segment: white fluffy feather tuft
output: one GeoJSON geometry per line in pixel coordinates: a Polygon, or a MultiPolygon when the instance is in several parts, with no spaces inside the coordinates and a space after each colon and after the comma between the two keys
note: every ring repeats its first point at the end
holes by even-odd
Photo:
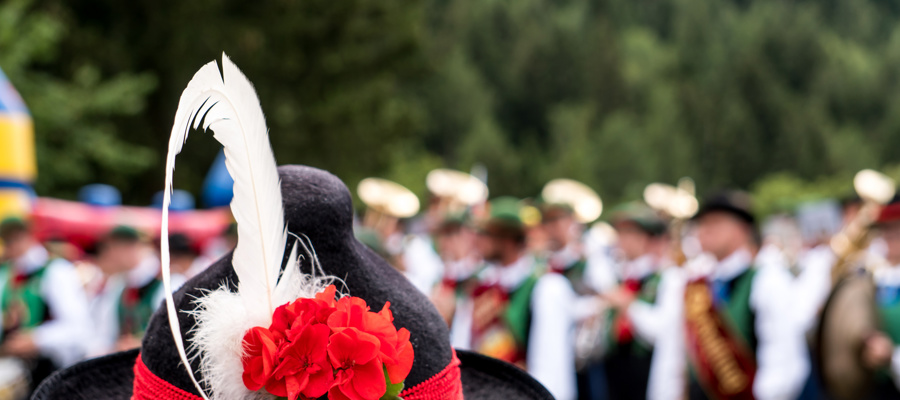
{"type": "MultiPolygon", "coordinates": [[[[194,314],[197,320],[190,353],[195,357],[199,357],[205,385],[211,388],[211,399],[216,400],[240,399],[244,400],[271,399],[275,397],[263,391],[251,392],[244,386],[242,378],[243,369],[240,361],[243,354],[242,343],[244,332],[256,326],[268,326],[271,322],[271,315],[266,316],[249,312],[239,293],[233,293],[224,286],[196,300],[198,306],[194,314]]],[[[294,247],[281,279],[286,285],[280,285],[273,300],[278,305],[286,304],[298,298],[312,298],[330,284],[335,283],[335,278],[323,275],[314,254],[305,243],[298,241],[294,247]],[[314,274],[310,275],[301,273],[297,252],[301,245],[312,263],[314,274]]]]}

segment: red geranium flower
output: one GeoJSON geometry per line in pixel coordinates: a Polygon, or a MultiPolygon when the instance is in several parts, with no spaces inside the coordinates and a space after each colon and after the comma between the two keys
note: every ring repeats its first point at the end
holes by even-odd
{"type": "Polygon", "coordinates": [[[395,352],[392,358],[383,358],[383,362],[386,368],[388,376],[392,384],[396,384],[405,380],[411,370],[414,359],[414,354],[412,345],[410,341],[410,332],[405,328],[401,328],[398,332],[396,344],[394,346],[395,352]]]}
{"type": "Polygon", "coordinates": [[[328,318],[328,325],[336,332],[349,328],[354,328],[374,336],[379,340],[379,357],[386,367],[390,381],[395,384],[403,381],[411,370],[413,359],[413,350],[409,338],[410,334],[404,327],[398,332],[393,323],[393,316],[390,310],[390,302],[387,302],[379,313],[371,312],[363,299],[352,297],[344,297],[337,302],[336,311],[328,318]]]}
{"type": "Polygon", "coordinates": [[[242,377],[245,385],[248,389],[255,391],[263,387],[271,378],[278,362],[278,352],[279,344],[277,338],[268,329],[261,327],[254,327],[246,332],[243,339],[244,354],[242,358],[243,369],[243,373],[242,377]]]}
{"type": "Polygon", "coordinates": [[[335,307],[336,301],[336,288],[334,285],[330,285],[321,292],[315,295],[315,300],[319,302],[324,306],[331,307],[335,307]]]}
{"type": "Polygon", "coordinates": [[[404,328],[398,331],[393,324],[393,316],[388,302],[378,314],[370,311],[365,300],[355,297],[346,297],[336,300],[336,288],[332,285],[311,299],[302,298],[276,308],[269,328],[256,327],[247,331],[244,336],[243,377],[246,388],[256,391],[264,387],[271,394],[291,400],[317,398],[327,393],[332,400],[376,400],[385,394],[389,384],[393,388],[404,381],[412,366],[413,354],[409,331],[404,328]]]}
{"type": "Polygon", "coordinates": [[[325,394],[334,382],[334,378],[332,366],[327,357],[326,350],[329,340],[330,329],[325,324],[310,324],[289,333],[292,339],[280,352],[283,359],[280,365],[276,368],[273,376],[274,382],[266,385],[266,389],[269,393],[279,396],[286,397],[291,400],[296,400],[301,394],[308,398],[318,398],[325,394]]]}
{"type": "Polygon", "coordinates": [[[383,366],[378,356],[379,340],[371,334],[362,332],[355,328],[347,328],[333,334],[328,349],[328,354],[332,365],[335,369],[335,383],[328,393],[331,400],[377,400],[386,392],[386,386],[383,370],[383,366]]]}
{"type": "Polygon", "coordinates": [[[304,326],[310,323],[325,323],[330,315],[334,310],[336,289],[334,285],[330,285],[323,292],[316,294],[314,299],[302,298],[278,307],[273,314],[273,320],[269,329],[277,334],[281,334],[285,335],[293,326],[304,326]]]}

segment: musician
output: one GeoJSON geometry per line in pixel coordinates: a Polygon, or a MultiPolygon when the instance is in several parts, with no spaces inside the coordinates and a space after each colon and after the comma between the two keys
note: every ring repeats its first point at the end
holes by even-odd
{"type": "Polygon", "coordinates": [[[666,224],[654,211],[642,203],[634,202],[617,207],[612,214],[611,221],[618,234],[618,240],[616,248],[617,258],[612,269],[617,273],[620,283],[618,290],[605,296],[617,308],[610,312],[609,337],[611,342],[604,363],[608,391],[611,398],[622,399],[642,399],[646,397],[653,347],[653,340],[656,336],[655,317],[650,309],[656,303],[657,289],[660,282],[661,267],[665,265],[665,252],[667,248],[666,224]]]}
{"type": "Polygon", "coordinates": [[[704,250],[716,259],[715,265],[709,270],[686,271],[687,279],[673,298],[680,307],[671,307],[664,319],[669,333],[656,342],[650,385],[658,389],[647,393],[650,398],[683,398],[682,393],[674,387],[686,387],[688,399],[729,398],[787,399],[797,396],[809,371],[803,336],[792,320],[790,310],[790,276],[786,263],[775,250],[764,249],[757,254],[758,239],[748,194],[740,192],[722,192],[707,198],[695,217],[697,239],[704,250]]]}
{"type": "Polygon", "coordinates": [[[83,357],[90,326],[86,296],[73,266],[67,260],[50,257],[46,249],[35,239],[27,222],[21,219],[9,218],[0,223],[0,236],[5,248],[0,267],[0,280],[2,287],[3,334],[0,354],[20,358],[28,362],[32,370],[32,383],[36,384],[56,369],[65,367],[78,361],[83,357]]]}
{"type": "Polygon", "coordinates": [[[562,274],[569,280],[576,292],[581,295],[593,294],[595,291],[586,285],[584,278],[587,263],[584,252],[584,246],[581,240],[582,228],[575,218],[573,210],[568,204],[542,204],[541,211],[541,228],[545,235],[547,244],[546,261],[551,271],[562,274]]]}
{"type": "Polygon", "coordinates": [[[362,222],[363,226],[376,232],[381,241],[380,247],[392,257],[387,260],[424,294],[429,295],[442,278],[443,272],[443,264],[435,251],[431,238],[423,234],[406,234],[405,229],[406,219],[416,215],[420,207],[418,197],[407,188],[395,182],[379,178],[366,178],[359,183],[357,192],[363,203],[367,206],[362,222]]]}
{"type": "Polygon", "coordinates": [[[94,329],[94,333],[88,344],[88,357],[94,357],[104,355],[116,350],[120,335],[119,316],[119,301],[126,286],[126,275],[140,264],[142,251],[140,237],[137,231],[130,227],[118,225],[97,242],[93,259],[93,264],[100,272],[86,286],[94,329]]]}
{"type": "Polygon", "coordinates": [[[873,398],[900,398],[900,349],[900,201],[896,199],[883,208],[877,220],[876,226],[886,248],[885,260],[887,265],[875,269],[874,278],[877,289],[876,294],[876,301],[882,324],[883,331],[872,334],[865,343],[862,355],[863,362],[868,368],[883,371],[876,378],[873,398]]]}
{"type": "MultiPolygon", "coordinates": [[[[454,318],[454,331],[462,331],[461,327],[469,326],[468,348],[521,366],[547,387],[558,400],[574,400],[576,393],[574,362],[573,323],[570,306],[576,298],[567,280],[559,274],[543,274],[547,267],[526,249],[525,227],[520,216],[521,204],[517,198],[501,197],[490,202],[490,217],[481,223],[477,241],[479,250],[487,263],[476,276],[478,283],[467,297],[471,299],[470,306],[460,307],[454,318]]],[[[454,342],[458,344],[462,341],[455,336],[454,342]]]]}
{"type": "Polygon", "coordinates": [[[434,232],[435,247],[444,264],[444,275],[440,284],[436,286],[431,295],[432,301],[447,323],[452,326],[452,321],[457,307],[467,300],[463,296],[470,290],[465,287],[471,285],[476,281],[475,275],[483,265],[480,255],[475,249],[476,233],[469,221],[467,213],[447,215],[434,232]]]}

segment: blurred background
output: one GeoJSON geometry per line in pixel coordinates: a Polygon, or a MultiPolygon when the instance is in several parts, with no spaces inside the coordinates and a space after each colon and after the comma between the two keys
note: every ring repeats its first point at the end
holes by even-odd
{"type": "MultiPolygon", "coordinates": [[[[164,151],[179,93],[197,67],[226,51],[254,82],[266,113],[278,162],[307,164],[332,171],[351,186],[371,174],[393,179],[423,196],[425,173],[439,165],[468,170],[478,162],[487,168],[491,194],[531,195],[552,177],[565,176],[586,182],[610,202],[637,196],[647,183],[693,176],[701,193],[716,187],[733,186],[753,190],[762,213],[788,206],[795,197],[850,194],[850,175],[865,166],[899,172],[893,149],[900,144],[900,50],[899,5],[884,1],[780,1],[530,0],[511,2],[468,0],[305,1],[301,2],[147,1],[11,0],[0,5],[0,66],[25,100],[34,119],[38,172],[33,188],[42,196],[73,198],[84,183],[106,183],[120,188],[125,203],[143,205],[162,187],[164,151]]],[[[176,177],[176,186],[198,195],[217,146],[207,134],[189,142],[176,177]]]]}
{"type": "MultiPolygon", "coordinates": [[[[55,290],[71,286],[72,298],[90,301],[63,313],[82,334],[105,342],[59,342],[67,349],[42,372],[37,364],[13,366],[9,380],[0,356],[0,389],[12,381],[33,387],[50,371],[87,357],[137,347],[160,295],[160,211],[167,143],[180,94],[197,68],[226,53],[256,86],[278,163],[319,167],[339,176],[356,195],[357,237],[382,255],[431,299],[453,333],[454,346],[475,349],[509,303],[505,296],[526,286],[527,300],[540,279],[567,277],[566,296],[550,295],[570,321],[522,323],[521,330],[561,327],[579,343],[543,354],[567,356],[561,382],[527,369],[561,399],[641,398],[648,393],[650,353],[641,353],[643,387],[605,373],[623,371],[598,345],[632,349],[631,305],[656,302],[656,285],[685,288],[681,274],[665,283],[666,270],[715,270],[735,253],[749,272],[753,257],[775,266],[786,282],[763,296],[782,313],[798,364],[774,362],[790,385],[781,398],[822,398],[824,383],[817,380],[813,343],[803,339],[820,326],[819,311],[839,279],[859,270],[855,257],[873,252],[885,266],[900,265],[900,197],[891,202],[900,169],[900,2],[879,0],[377,0],[229,1],[203,0],[7,0],[0,3],[0,236],[3,246],[0,282],[14,289],[2,294],[3,324],[0,354],[28,360],[45,356],[46,339],[30,333],[45,323],[16,301],[34,297],[39,283],[55,290]],[[703,216],[724,212],[731,249],[710,255],[710,243],[722,237],[703,216]],[[866,168],[884,172],[873,179],[878,196],[854,195],[853,175],[866,168]],[[724,188],[749,192],[717,199],[724,203],[698,210],[698,200],[724,188]],[[637,397],[618,394],[613,387],[623,382],[639,391],[637,397]],[[663,200],[653,205],[652,183],[676,184],[662,187],[663,200]],[[503,274],[522,272],[513,286],[500,288],[503,274]],[[564,177],[557,197],[548,181],[564,177]],[[837,249],[831,236],[855,241],[837,249]],[[45,280],[33,271],[60,270],[45,280]],[[652,300],[637,298],[647,283],[652,300]],[[478,308],[493,312],[480,322],[478,308]],[[623,204],[643,198],[648,205],[623,204]],[[588,355],[575,354],[587,342],[588,355]]],[[[194,133],[177,162],[170,242],[180,284],[232,249],[238,239],[228,205],[232,190],[219,145],[209,133],[194,133]]],[[[866,336],[841,349],[872,349],[871,370],[900,358],[900,321],[893,336],[866,336]]],[[[506,360],[525,366],[523,338],[506,335],[506,360]]],[[[891,285],[890,307],[900,307],[899,277],[891,285]]],[[[683,296],[664,297],[660,288],[659,306],[683,305],[683,296]]],[[[657,309],[644,318],[664,336],[678,330],[659,329],[657,309]]],[[[46,295],[49,309],[76,303],[46,295]]],[[[865,294],[875,307],[874,282],[865,294]]]]}

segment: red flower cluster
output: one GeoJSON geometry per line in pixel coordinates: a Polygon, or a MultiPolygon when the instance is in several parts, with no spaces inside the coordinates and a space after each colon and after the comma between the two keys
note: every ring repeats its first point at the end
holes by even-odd
{"type": "Polygon", "coordinates": [[[363,298],[345,297],[335,301],[336,288],[332,285],[311,299],[302,298],[276,308],[270,328],[254,327],[246,332],[243,339],[243,380],[246,387],[254,392],[263,388],[271,394],[293,400],[319,398],[327,392],[331,400],[378,400],[389,391],[396,396],[413,364],[413,350],[408,329],[395,329],[389,301],[379,313],[371,312],[363,298]]]}

